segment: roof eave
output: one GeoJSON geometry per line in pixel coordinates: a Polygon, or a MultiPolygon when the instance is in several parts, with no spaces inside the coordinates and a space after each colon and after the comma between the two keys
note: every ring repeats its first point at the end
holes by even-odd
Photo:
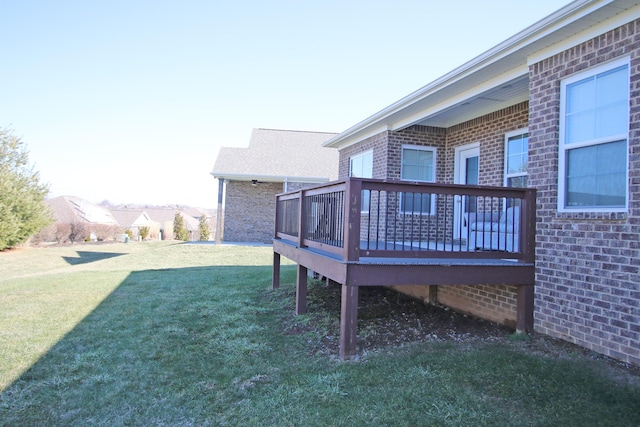
{"type": "Polygon", "coordinates": [[[247,181],[249,182],[255,180],[263,182],[268,182],[279,183],[289,182],[322,183],[331,181],[331,177],[310,177],[298,176],[276,175],[271,175],[228,173],[218,172],[212,171],[211,174],[215,179],[223,179],[233,181],[247,181]]]}

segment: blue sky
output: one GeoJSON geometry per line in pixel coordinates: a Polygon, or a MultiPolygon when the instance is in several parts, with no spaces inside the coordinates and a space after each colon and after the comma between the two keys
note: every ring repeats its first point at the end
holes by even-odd
{"type": "Polygon", "coordinates": [[[205,207],[216,207],[217,182],[210,174],[220,146],[247,146],[252,128],[265,128],[340,132],[470,60],[569,3],[565,0],[420,1],[416,0],[232,1],[11,1],[0,1],[0,45],[3,63],[0,69],[0,127],[12,129],[27,145],[30,161],[51,188],[51,196],[76,195],[98,203],[106,199],[116,203],[183,204],[205,207]]]}

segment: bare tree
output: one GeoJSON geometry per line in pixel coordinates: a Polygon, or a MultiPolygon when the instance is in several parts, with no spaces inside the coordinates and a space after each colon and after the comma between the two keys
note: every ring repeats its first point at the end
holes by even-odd
{"type": "Polygon", "coordinates": [[[86,240],[89,236],[89,231],[88,227],[86,223],[82,222],[75,221],[70,224],[70,230],[69,239],[72,243],[79,242],[86,240]]]}

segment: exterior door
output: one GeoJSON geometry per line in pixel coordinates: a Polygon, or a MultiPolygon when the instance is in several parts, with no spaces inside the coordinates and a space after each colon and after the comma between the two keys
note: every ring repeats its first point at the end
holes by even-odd
{"type": "MultiPolygon", "coordinates": [[[[476,143],[457,148],[455,156],[454,173],[454,183],[458,184],[473,185],[478,185],[479,181],[479,157],[480,151],[479,144],[476,143]]],[[[477,209],[475,196],[456,196],[454,207],[454,238],[459,239],[466,239],[468,235],[468,230],[469,218],[477,209]]]]}

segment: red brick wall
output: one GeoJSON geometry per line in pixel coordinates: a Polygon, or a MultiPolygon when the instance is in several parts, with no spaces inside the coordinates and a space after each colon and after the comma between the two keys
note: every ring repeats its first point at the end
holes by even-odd
{"type": "Polygon", "coordinates": [[[564,339],[625,362],[640,365],[640,127],[638,121],[640,110],[640,21],[635,21],[545,60],[530,66],[530,136],[529,183],[538,190],[538,222],[537,227],[535,329],[540,332],[564,339]],[[625,55],[631,57],[631,109],[629,143],[629,169],[630,195],[628,213],[559,213],[557,209],[560,80],[587,68],[625,55]]]}
{"type": "Polygon", "coordinates": [[[350,171],[350,158],[355,155],[371,150],[373,151],[373,178],[378,179],[382,179],[386,178],[387,162],[387,150],[388,152],[387,142],[388,132],[385,132],[366,139],[356,144],[350,146],[340,151],[339,158],[339,179],[344,179],[349,177],[350,171]]]}
{"type": "Polygon", "coordinates": [[[478,286],[442,286],[438,287],[437,299],[439,303],[453,308],[457,311],[466,313],[501,324],[504,324],[515,329],[516,323],[516,303],[515,296],[516,288],[512,286],[492,286],[480,285],[478,286]]]}

